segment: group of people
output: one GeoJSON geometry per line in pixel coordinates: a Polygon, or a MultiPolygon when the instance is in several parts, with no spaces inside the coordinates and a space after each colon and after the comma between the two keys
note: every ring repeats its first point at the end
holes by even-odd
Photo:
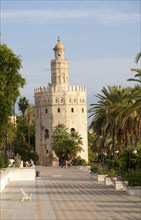
{"type": "Polygon", "coordinates": [[[71,161],[66,161],[68,160],[64,161],[66,160],[61,160],[60,163],[61,168],[65,167],[68,168],[71,166],[71,161]]]}

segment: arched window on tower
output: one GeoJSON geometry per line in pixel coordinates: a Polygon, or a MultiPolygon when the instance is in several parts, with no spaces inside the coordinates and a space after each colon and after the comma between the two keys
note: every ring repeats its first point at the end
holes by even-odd
{"type": "Polygon", "coordinates": [[[64,100],[65,99],[61,98],[61,104],[64,104],[64,100]]]}
{"type": "Polygon", "coordinates": [[[49,130],[47,129],[45,129],[45,140],[49,138],[49,130]]]}
{"type": "Polygon", "coordinates": [[[71,127],[70,132],[72,135],[75,131],[75,129],[73,128],[72,129],[71,127]]]}

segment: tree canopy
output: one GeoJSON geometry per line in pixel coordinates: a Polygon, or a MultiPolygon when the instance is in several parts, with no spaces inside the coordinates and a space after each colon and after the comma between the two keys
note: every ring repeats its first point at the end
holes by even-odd
{"type": "Polygon", "coordinates": [[[74,159],[77,155],[82,149],[82,137],[75,131],[73,131],[70,135],[67,131],[67,128],[62,124],[58,124],[54,129],[52,139],[52,147],[55,152],[57,156],[60,160],[70,160],[74,159]]]}
{"type": "MultiPolygon", "coordinates": [[[[131,69],[132,71],[137,73],[133,79],[129,79],[128,81],[133,81],[139,83],[133,87],[129,87],[123,88],[120,86],[108,86],[108,88],[103,87],[100,94],[96,95],[98,102],[94,104],[91,104],[91,108],[89,109],[89,113],[91,113],[90,117],[93,117],[90,127],[92,129],[94,137],[91,147],[96,149],[94,150],[98,150],[98,154],[108,153],[109,150],[114,159],[115,157],[115,152],[122,152],[123,148],[128,148],[126,147],[132,146],[132,148],[136,148],[136,147],[141,141],[141,100],[140,96],[141,92],[141,85],[140,87],[141,79],[141,69],[131,69]],[[101,146],[101,139],[104,142],[101,146]],[[112,140],[112,146],[110,145],[112,140]]],[[[136,60],[137,64],[141,56],[141,52],[136,56],[136,60]]]]}
{"type": "Polygon", "coordinates": [[[25,84],[25,80],[19,72],[22,66],[20,57],[15,55],[12,50],[8,48],[6,44],[0,44],[0,133],[1,137],[0,138],[2,138],[5,133],[9,116],[11,116],[14,103],[15,103],[17,98],[20,94],[20,92],[19,88],[24,86],[25,84]]]}

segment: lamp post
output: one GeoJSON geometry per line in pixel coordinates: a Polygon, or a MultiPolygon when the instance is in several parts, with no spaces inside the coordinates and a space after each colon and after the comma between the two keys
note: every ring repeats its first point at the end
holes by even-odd
{"type": "Polygon", "coordinates": [[[6,158],[7,154],[7,146],[8,134],[5,135],[6,140],[4,150],[4,155],[6,158]]]}

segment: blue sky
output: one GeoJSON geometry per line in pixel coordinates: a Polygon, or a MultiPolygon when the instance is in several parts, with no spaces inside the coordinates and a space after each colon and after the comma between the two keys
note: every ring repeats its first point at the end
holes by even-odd
{"type": "Polygon", "coordinates": [[[7,44],[16,54],[21,56],[23,67],[21,71],[22,75],[26,78],[27,84],[21,91],[21,95],[26,97],[31,103],[34,103],[34,88],[42,86],[47,86],[50,81],[50,62],[54,57],[53,48],[57,40],[59,34],[61,41],[65,48],[65,56],[69,61],[69,80],[71,85],[83,85],[87,86],[88,106],[96,101],[95,95],[101,92],[102,87],[107,87],[107,85],[112,85],[131,86],[132,82],[127,82],[127,79],[135,75],[129,70],[134,67],[137,67],[134,61],[135,57],[140,50],[140,21],[141,17],[140,12],[140,1],[134,0],[124,0],[120,1],[116,0],[106,1],[54,1],[40,0],[32,1],[28,0],[20,1],[15,1],[1,0],[1,42],[7,44]]]}

